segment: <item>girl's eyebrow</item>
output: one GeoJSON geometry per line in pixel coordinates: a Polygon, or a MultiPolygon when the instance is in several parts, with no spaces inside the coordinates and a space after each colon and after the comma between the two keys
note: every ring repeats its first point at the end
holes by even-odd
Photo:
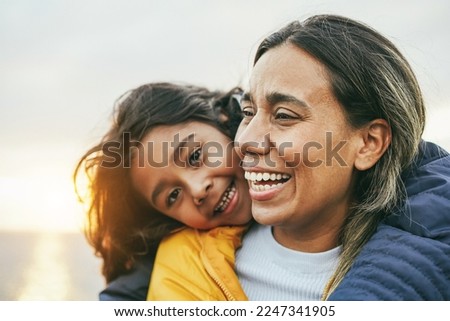
{"type": "MultiPolygon", "coordinates": [[[[174,148],[171,161],[177,165],[180,160],[179,158],[180,150],[185,147],[194,140],[195,134],[196,133],[192,133],[179,141],[178,140],[178,135],[176,135],[174,141],[170,143],[174,148]]],[[[151,197],[153,205],[154,204],[156,204],[157,199],[161,193],[166,187],[168,184],[166,180],[162,178],[156,185],[151,197]]]]}
{"type": "MultiPolygon", "coordinates": [[[[195,133],[191,133],[180,141],[178,141],[178,139],[174,139],[174,140],[171,144],[174,148],[174,150],[172,156],[172,162],[176,162],[174,163],[177,164],[181,161],[179,158],[180,151],[184,148],[189,144],[193,142],[195,135],[195,133]]],[[[180,136],[176,135],[175,138],[176,138],[180,136]]]]}
{"type": "Polygon", "coordinates": [[[157,199],[161,193],[165,188],[167,186],[167,182],[164,180],[160,180],[162,181],[159,181],[154,190],[152,194],[151,200],[152,198],[152,204],[155,205],[157,200],[157,199]]]}

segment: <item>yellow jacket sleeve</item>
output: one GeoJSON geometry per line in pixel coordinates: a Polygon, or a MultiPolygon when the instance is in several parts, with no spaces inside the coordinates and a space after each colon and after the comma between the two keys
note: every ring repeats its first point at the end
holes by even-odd
{"type": "Polygon", "coordinates": [[[240,246],[242,234],[248,228],[244,226],[232,226],[230,227],[220,227],[207,231],[202,231],[186,228],[165,238],[160,244],[156,257],[149,287],[148,300],[197,300],[248,300],[241,287],[234,269],[235,257],[235,251],[240,246]]]}

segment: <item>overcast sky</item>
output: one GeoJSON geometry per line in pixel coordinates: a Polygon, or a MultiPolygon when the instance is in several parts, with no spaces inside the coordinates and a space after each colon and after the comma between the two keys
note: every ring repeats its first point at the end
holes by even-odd
{"type": "Polygon", "coordinates": [[[226,89],[239,84],[245,86],[250,71],[253,54],[260,40],[293,19],[302,19],[316,13],[336,13],[360,20],[374,27],[396,43],[412,64],[422,86],[428,107],[429,122],[424,137],[436,141],[450,149],[450,131],[447,124],[450,117],[450,2],[446,0],[402,0],[352,1],[276,0],[176,1],[172,0],[118,1],[1,0],[0,5],[0,140],[1,147],[0,170],[0,229],[40,229],[44,228],[67,229],[77,228],[81,214],[72,192],[71,174],[78,157],[102,136],[109,123],[113,102],[124,92],[143,83],[155,81],[167,81],[188,82],[216,89],[226,89]]]}

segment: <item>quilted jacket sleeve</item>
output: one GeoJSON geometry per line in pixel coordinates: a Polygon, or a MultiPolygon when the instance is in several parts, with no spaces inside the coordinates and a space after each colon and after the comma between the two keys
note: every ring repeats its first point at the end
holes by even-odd
{"type": "Polygon", "coordinates": [[[385,219],[356,259],[352,267],[336,290],[330,295],[329,300],[450,300],[450,157],[448,153],[431,143],[423,142],[421,147],[422,151],[414,169],[406,175],[404,180],[408,196],[405,207],[385,219]]]}
{"type": "Polygon", "coordinates": [[[328,300],[450,300],[450,245],[441,242],[405,233],[403,231],[390,226],[382,225],[374,236],[366,245],[349,272],[340,285],[330,296],[328,300]]]}

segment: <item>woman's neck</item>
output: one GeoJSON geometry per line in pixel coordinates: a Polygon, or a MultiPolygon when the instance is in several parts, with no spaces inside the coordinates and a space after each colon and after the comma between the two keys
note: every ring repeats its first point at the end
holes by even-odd
{"type": "Polygon", "coordinates": [[[276,241],[284,247],[299,251],[313,253],[324,252],[339,246],[339,235],[340,227],[335,228],[331,227],[327,229],[322,229],[319,234],[309,231],[305,233],[297,229],[293,229],[281,227],[272,227],[272,233],[276,241]]]}

